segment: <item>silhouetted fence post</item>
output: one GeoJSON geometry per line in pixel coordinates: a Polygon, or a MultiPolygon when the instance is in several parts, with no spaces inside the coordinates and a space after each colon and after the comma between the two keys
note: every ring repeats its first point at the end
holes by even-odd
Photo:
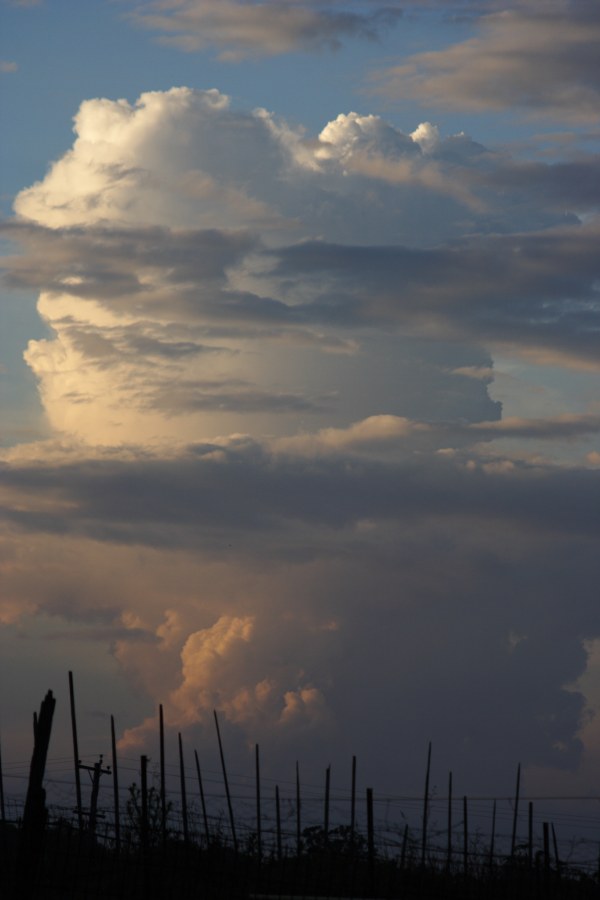
{"type": "Polygon", "coordinates": [[[514,857],[516,842],[517,824],[519,804],[520,786],[520,778],[521,766],[519,762],[517,772],[515,797],[515,801],[513,815],[513,821],[511,841],[511,850],[510,857],[512,862],[514,857]]]}
{"type": "Polygon", "coordinates": [[[73,673],[69,670],[68,675],[69,683],[70,703],[74,764],[74,768],[76,791],[76,797],[78,824],[80,831],[83,829],[83,819],[81,790],[80,771],[80,761],[79,756],[74,690],[73,673]]]}
{"type": "Polygon", "coordinates": [[[324,815],[324,839],[327,844],[329,840],[329,814],[330,792],[330,778],[331,766],[329,765],[326,770],[325,792],[324,815]]]}
{"type": "Polygon", "coordinates": [[[52,726],[53,716],[56,703],[52,691],[48,691],[41,705],[39,717],[36,721],[33,752],[30,767],[30,772],[21,831],[17,867],[17,879],[22,888],[23,896],[28,898],[31,894],[42,858],[42,848],[47,815],[45,803],[46,796],[43,782],[52,726]]]}
{"type": "Polygon", "coordinates": [[[262,827],[261,804],[260,760],[259,746],[257,743],[255,746],[255,769],[256,791],[256,824],[257,846],[257,853],[259,864],[262,860],[262,827]]]}
{"type": "Polygon", "coordinates": [[[533,866],[533,805],[532,801],[529,801],[528,806],[528,866],[530,870],[533,866]]]}
{"type": "Polygon", "coordinates": [[[167,834],[167,812],[166,789],[165,756],[165,745],[164,722],[163,705],[159,703],[159,751],[160,773],[160,792],[161,814],[161,832],[163,848],[166,846],[167,834]]]}
{"type": "Polygon", "coordinates": [[[4,790],[3,775],[2,762],[1,745],[0,748],[0,819],[3,824],[6,820],[5,813],[5,803],[4,790]]]}
{"type": "Polygon", "coordinates": [[[463,795],[463,865],[465,880],[468,875],[468,867],[469,863],[468,856],[468,804],[467,797],[463,795]]]}
{"type": "MultiPolygon", "coordinates": [[[[558,851],[558,847],[555,829],[553,822],[551,827],[552,833],[554,851],[556,870],[557,878],[560,882],[561,874],[561,864],[558,851]]],[[[599,862],[599,868],[598,877],[600,882],[600,859],[599,862]]]]}
{"type": "Polygon", "coordinates": [[[375,851],[374,828],[373,788],[367,788],[366,793],[367,815],[367,846],[368,858],[369,880],[372,891],[373,889],[375,851]]]}
{"type": "Polygon", "coordinates": [[[147,766],[148,760],[147,755],[142,755],[140,759],[141,777],[141,807],[140,830],[141,846],[144,856],[148,849],[149,827],[148,804],[147,766]]]}
{"type": "Polygon", "coordinates": [[[119,853],[120,849],[120,818],[119,795],[118,768],[114,717],[111,714],[111,743],[112,759],[113,781],[114,815],[115,843],[116,852],[119,853]]]}
{"type": "Polygon", "coordinates": [[[282,849],[281,817],[279,788],[277,784],[275,788],[276,822],[277,850],[277,858],[280,863],[283,854],[282,849]]]}
{"type": "Polygon", "coordinates": [[[184,841],[187,845],[189,838],[188,812],[187,803],[187,796],[185,778],[185,772],[183,752],[182,739],[182,734],[178,733],[179,760],[181,801],[183,833],[184,841]]]}
{"type": "Polygon", "coordinates": [[[207,812],[203,787],[200,765],[197,751],[194,750],[195,761],[200,795],[203,818],[207,848],[210,844],[210,835],[207,812]]]}
{"type": "Polygon", "coordinates": [[[431,743],[429,741],[428,750],[424,795],[423,808],[422,833],[421,866],[424,868],[426,856],[427,837],[428,815],[429,785],[431,761],[431,743]]]}
{"type": "Polygon", "coordinates": [[[408,840],[408,832],[409,834],[408,824],[405,824],[403,836],[402,847],[401,852],[400,867],[401,871],[404,870],[406,860],[406,856],[408,840]]]}
{"type": "Polygon", "coordinates": [[[543,837],[544,859],[544,872],[546,881],[548,880],[550,868],[550,852],[549,829],[549,822],[543,822],[543,837]]]}
{"type": "Polygon", "coordinates": [[[495,841],[496,821],[496,802],[495,798],[493,802],[492,819],[492,827],[490,845],[489,860],[489,864],[490,874],[493,870],[494,860],[495,841]]]}
{"type": "Polygon", "coordinates": [[[302,847],[301,822],[301,798],[300,783],[299,764],[296,760],[296,831],[297,853],[299,857],[302,847]]]}
{"type": "Polygon", "coordinates": [[[356,794],[356,756],[353,755],[352,760],[351,785],[351,805],[350,828],[351,841],[354,842],[355,832],[355,816],[356,794]]]}
{"type": "Polygon", "coordinates": [[[446,871],[449,872],[451,868],[452,854],[452,772],[449,772],[448,793],[447,827],[447,848],[446,871]]]}
{"type": "Polygon", "coordinates": [[[237,854],[238,847],[236,832],[228,780],[222,743],[218,719],[216,710],[213,710],[214,714],[214,718],[217,734],[222,770],[227,799],[230,823],[234,849],[237,854]]]}

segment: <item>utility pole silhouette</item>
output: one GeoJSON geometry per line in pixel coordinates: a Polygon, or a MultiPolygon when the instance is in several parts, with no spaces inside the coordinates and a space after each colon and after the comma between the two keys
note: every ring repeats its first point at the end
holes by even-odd
{"type": "Polygon", "coordinates": [[[85,765],[78,761],[78,766],[79,770],[89,771],[92,782],[92,787],[88,828],[92,838],[95,834],[97,817],[97,807],[101,774],[111,775],[111,767],[102,768],[103,755],[99,755],[99,761],[92,766],[85,765]]]}

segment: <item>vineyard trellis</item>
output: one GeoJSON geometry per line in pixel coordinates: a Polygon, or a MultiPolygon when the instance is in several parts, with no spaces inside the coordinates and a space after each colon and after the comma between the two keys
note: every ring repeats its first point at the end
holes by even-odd
{"type": "Polygon", "coordinates": [[[42,736],[42,711],[35,719],[35,745],[29,776],[0,764],[0,886],[6,896],[82,898],[189,897],[400,897],[599,897],[600,871],[597,812],[557,812],[557,804],[592,798],[527,797],[522,793],[519,768],[513,797],[455,797],[450,772],[447,796],[439,796],[430,789],[431,744],[428,749],[424,791],[418,795],[378,797],[371,788],[357,792],[357,760],[353,757],[349,787],[332,790],[331,767],[327,767],[322,785],[302,784],[298,762],[294,781],[276,783],[261,776],[259,749],[256,745],[254,777],[228,773],[217,713],[215,720],[222,772],[203,771],[194,749],[195,771],[186,769],[184,738],[178,734],[178,763],[167,762],[164,750],[164,719],[160,707],[160,766],[149,771],[147,757],[117,756],[114,719],[111,715],[111,767],[79,758],[72,676],[69,672],[75,764],[50,757],[42,794],[38,742],[42,736]],[[20,779],[29,783],[27,799],[5,787],[20,779]],[[86,769],[91,776],[89,798],[78,778],[86,769]],[[32,789],[37,803],[33,833],[30,826],[32,789]],[[30,838],[42,821],[43,841],[30,838]],[[167,788],[179,775],[179,790],[167,788]]]}

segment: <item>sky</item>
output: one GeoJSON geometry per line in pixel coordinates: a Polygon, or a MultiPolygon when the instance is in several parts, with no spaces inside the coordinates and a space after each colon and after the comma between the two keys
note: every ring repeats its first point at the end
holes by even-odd
{"type": "Polygon", "coordinates": [[[109,753],[108,715],[114,714],[122,753],[156,756],[158,703],[163,703],[168,728],[211,761],[215,753],[213,709],[219,710],[233,770],[251,773],[254,744],[260,743],[268,772],[291,774],[297,758],[314,779],[329,763],[341,773],[357,755],[361,780],[384,794],[420,786],[429,740],[440,785],[451,768],[458,793],[511,792],[518,761],[531,791],[597,796],[600,765],[600,553],[600,217],[600,7],[585,0],[381,0],[86,0],[3,0],[0,11],[2,301],[0,307],[0,728],[4,757],[16,763],[30,751],[31,714],[49,687],[58,697],[55,755],[68,754],[67,669],[77,676],[82,754],[109,753]]]}

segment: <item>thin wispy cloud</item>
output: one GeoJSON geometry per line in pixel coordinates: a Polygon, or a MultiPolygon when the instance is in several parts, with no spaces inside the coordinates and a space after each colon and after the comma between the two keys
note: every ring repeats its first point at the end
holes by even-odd
{"type": "Polygon", "coordinates": [[[556,3],[532,4],[506,4],[503,8],[479,19],[475,36],[442,49],[415,54],[387,68],[382,68],[373,78],[372,86],[375,91],[392,99],[415,98],[431,106],[480,111],[517,109],[525,115],[551,118],[576,124],[597,124],[600,93],[600,81],[597,64],[597,48],[600,35],[600,14],[595,3],[561,1],[556,3]]]}
{"type": "Polygon", "coordinates": [[[179,0],[175,3],[158,1],[138,8],[131,14],[131,21],[138,26],[157,32],[159,41],[187,52],[217,48],[221,60],[238,61],[247,57],[278,55],[300,50],[338,49],[344,40],[357,37],[374,40],[381,31],[394,25],[403,15],[402,9],[383,4],[372,4],[372,9],[364,12],[364,4],[348,2],[343,6],[318,0],[311,3],[281,3],[274,0],[243,2],[236,0],[179,0]]]}

